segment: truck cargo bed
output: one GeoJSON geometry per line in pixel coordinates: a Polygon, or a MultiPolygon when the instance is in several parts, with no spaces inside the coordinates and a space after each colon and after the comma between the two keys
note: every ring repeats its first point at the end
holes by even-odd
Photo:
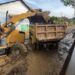
{"type": "Polygon", "coordinates": [[[35,40],[40,41],[53,41],[60,40],[65,36],[66,26],[65,25],[61,25],[49,24],[43,24],[45,25],[41,24],[43,25],[39,24],[34,25],[30,26],[30,31],[31,35],[30,35],[34,43],[35,42],[37,41],[35,40]]]}

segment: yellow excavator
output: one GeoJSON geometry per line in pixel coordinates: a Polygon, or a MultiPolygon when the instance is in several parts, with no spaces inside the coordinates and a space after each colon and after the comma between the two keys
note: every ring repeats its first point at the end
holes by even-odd
{"type": "Polygon", "coordinates": [[[19,31],[15,29],[17,24],[16,23],[24,19],[35,15],[36,13],[36,11],[33,12],[29,11],[26,13],[21,14],[14,16],[11,17],[13,18],[10,18],[7,22],[2,25],[2,28],[0,25],[0,41],[3,41],[3,44],[5,41],[5,43],[3,46],[1,42],[0,44],[0,49],[3,48],[7,48],[11,46],[16,42],[24,43],[25,39],[25,35],[29,34],[27,32],[23,32],[23,34],[22,36],[22,32],[19,31]]]}
{"type": "MultiPolygon", "coordinates": [[[[6,66],[5,66],[9,61],[10,63],[10,59],[12,58],[10,58],[12,55],[10,57],[5,54],[6,53],[8,52],[5,52],[9,50],[8,49],[12,47],[13,49],[13,47],[17,42],[19,47],[21,46],[21,51],[19,51],[23,53],[21,54],[24,54],[24,52],[22,52],[23,50],[22,49],[24,46],[20,43],[25,43],[26,40],[24,39],[28,39],[25,37],[29,36],[29,30],[26,26],[27,30],[26,28],[24,32],[24,30],[22,31],[20,31],[16,29],[18,25],[18,23],[25,19],[30,18],[28,17],[32,17],[38,14],[38,13],[42,13],[42,12],[38,10],[33,10],[33,9],[29,11],[28,12],[17,15],[11,16],[12,17],[7,20],[5,21],[7,22],[1,25],[0,26],[0,61],[1,71],[3,67],[5,69],[3,69],[6,73],[11,71],[16,65],[17,63],[17,66],[19,66],[20,62],[20,57],[19,60],[19,64],[18,63],[15,59],[16,63],[16,64],[13,64],[13,63],[6,66]]],[[[12,51],[12,53],[14,56],[16,60],[15,54],[14,52],[14,55],[12,51]]],[[[21,62],[23,62],[22,59],[21,57],[21,62]]],[[[18,52],[17,53],[18,55],[18,52]]]]}
{"type": "MultiPolygon", "coordinates": [[[[16,28],[18,24],[18,22],[23,21],[21,20],[26,19],[37,15],[38,14],[42,15],[45,20],[47,20],[48,16],[44,16],[44,15],[48,15],[50,13],[48,12],[43,12],[39,10],[31,10],[33,11],[28,11],[28,12],[17,15],[13,16],[10,16],[12,17],[8,20],[6,20],[6,24],[5,22],[1,27],[0,25],[0,41],[1,41],[0,45],[0,49],[4,48],[8,48],[12,46],[13,45],[15,45],[13,44],[17,42],[24,43],[25,41],[25,37],[28,37],[29,35],[29,28],[27,31],[27,29],[24,31],[25,30],[21,31],[16,30],[16,28]]],[[[23,28],[23,27],[22,26],[22,28],[23,28]]],[[[26,26],[26,28],[27,28],[27,27],[26,26]]]]}
{"type": "MultiPolygon", "coordinates": [[[[37,12],[35,9],[32,13],[32,11],[28,11],[28,12],[13,16],[8,20],[7,21],[7,22],[2,25],[0,25],[0,64],[1,66],[7,63],[4,61],[6,61],[5,58],[5,56],[7,60],[7,57],[8,59],[7,54],[9,50],[9,48],[11,48],[16,44],[14,43],[24,44],[25,42],[25,37],[29,36],[29,29],[27,29],[24,31],[25,30],[21,31],[20,31],[16,29],[18,25],[18,23],[25,19],[27,19],[29,17],[34,16],[37,12]]],[[[19,47],[21,46],[22,47],[20,44],[19,47]]],[[[24,51],[22,49],[20,50],[24,51]]],[[[23,53],[25,52],[21,52],[23,53]]],[[[24,47],[24,46],[23,45],[23,47],[24,47]]],[[[10,51],[11,51],[11,50],[10,49],[10,51]]],[[[15,53],[14,52],[14,54],[15,54],[15,53]]]]}
{"type": "MultiPolygon", "coordinates": [[[[33,21],[39,14],[39,17],[41,15],[46,21],[47,23],[47,16],[43,16],[48,14],[50,14],[46,12],[46,13],[39,10],[31,10],[33,11],[28,11],[28,12],[13,16],[9,16],[11,17],[7,20],[5,21],[7,22],[1,25],[0,26],[0,64],[1,66],[7,63],[4,62],[6,61],[5,56],[8,58],[6,54],[8,53],[9,49],[12,48],[13,48],[13,47],[16,43],[18,47],[22,47],[20,48],[21,50],[20,51],[22,56],[26,51],[23,50],[27,49],[27,46],[26,48],[29,36],[29,26],[28,28],[26,24],[25,26],[26,26],[25,30],[23,26],[22,29],[24,30],[17,30],[16,27],[17,29],[19,25],[17,25],[25,19],[28,19],[30,23],[30,18],[33,17],[33,21]],[[34,17],[35,15],[36,17],[34,17]],[[24,44],[25,42],[25,46],[24,44]],[[4,55],[4,59],[3,57],[4,55]]],[[[9,50],[11,51],[13,51],[13,50],[9,50]]],[[[13,53],[14,55],[16,54],[14,53],[13,53]]]]}

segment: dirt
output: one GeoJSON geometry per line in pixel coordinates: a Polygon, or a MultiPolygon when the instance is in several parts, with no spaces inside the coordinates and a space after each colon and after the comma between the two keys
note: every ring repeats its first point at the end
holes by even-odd
{"type": "Polygon", "coordinates": [[[6,66],[0,67],[0,75],[59,75],[59,73],[61,69],[60,70],[61,66],[62,66],[60,61],[59,60],[58,51],[56,50],[47,50],[49,51],[45,50],[37,50],[33,51],[28,51],[28,52],[27,56],[24,57],[20,56],[16,58],[20,58],[16,60],[15,58],[11,60],[14,62],[4,65],[6,66]]]}
{"type": "Polygon", "coordinates": [[[0,75],[59,75],[60,72],[64,61],[63,60],[60,55],[57,49],[51,49],[53,48],[49,49],[45,50],[47,49],[34,50],[36,51],[30,50],[28,51],[27,55],[23,56],[19,55],[19,52],[18,51],[16,52],[17,56],[16,58],[14,54],[13,56],[14,52],[12,55],[9,56],[12,57],[14,56],[14,58],[12,58],[12,60],[13,62],[9,64],[7,64],[3,67],[0,68],[0,75]]]}
{"type": "Polygon", "coordinates": [[[0,75],[24,75],[26,73],[27,69],[26,56],[27,56],[26,47],[23,46],[25,45],[19,44],[15,44],[15,46],[14,46],[10,49],[11,51],[10,55],[9,53],[8,56],[3,56],[5,55],[1,56],[2,61],[0,62],[3,63],[0,67],[0,75]],[[5,59],[10,58],[7,60],[5,59]],[[19,46],[20,46],[20,47],[19,48],[19,46]],[[24,48],[21,48],[22,47],[24,48]],[[23,52],[22,53],[22,51],[23,51],[23,52]],[[8,61],[8,62],[7,63],[7,61],[8,61]]]}
{"type": "Polygon", "coordinates": [[[57,55],[57,50],[52,50],[48,51],[44,50],[37,50],[39,51],[31,52],[33,51],[29,52],[28,56],[27,54],[27,59],[28,69],[26,75],[59,75],[59,73],[61,69],[60,70],[61,66],[61,63],[59,62],[58,53],[57,55]]]}

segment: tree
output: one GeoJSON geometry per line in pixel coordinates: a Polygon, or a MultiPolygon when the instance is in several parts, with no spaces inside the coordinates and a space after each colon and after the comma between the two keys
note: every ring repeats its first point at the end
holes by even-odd
{"type": "Polygon", "coordinates": [[[65,6],[72,5],[72,6],[74,9],[74,18],[75,16],[75,0],[61,0],[64,4],[65,6]]]}
{"type": "Polygon", "coordinates": [[[66,5],[70,5],[74,6],[75,5],[74,1],[75,2],[74,0],[60,0],[65,3],[63,4],[65,5],[68,6],[66,5]]]}

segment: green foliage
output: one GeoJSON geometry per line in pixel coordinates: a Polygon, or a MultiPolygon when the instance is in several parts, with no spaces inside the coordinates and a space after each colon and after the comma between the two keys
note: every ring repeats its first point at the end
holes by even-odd
{"type": "Polygon", "coordinates": [[[71,21],[72,25],[75,25],[75,18],[72,18],[71,21]]]}
{"type": "Polygon", "coordinates": [[[68,6],[66,5],[72,5],[74,8],[75,6],[74,2],[75,4],[74,0],[61,0],[64,4],[64,5],[68,6]]]}
{"type": "Polygon", "coordinates": [[[75,16],[75,0],[61,0],[64,4],[65,5],[67,6],[70,5],[74,8],[74,18],[75,16]]]}
{"type": "Polygon", "coordinates": [[[52,21],[56,24],[65,24],[63,23],[68,22],[69,25],[75,25],[75,18],[71,19],[69,19],[65,17],[57,17],[51,16],[53,17],[49,17],[50,21],[52,21]]]}
{"type": "Polygon", "coordinates": [[[51,18],[50,16],[50,21],[54,21],[52,22],[56,24],[61,24],[65,22],[63,18],[59,17],[56,17],[52,16],[51,18]]]}

